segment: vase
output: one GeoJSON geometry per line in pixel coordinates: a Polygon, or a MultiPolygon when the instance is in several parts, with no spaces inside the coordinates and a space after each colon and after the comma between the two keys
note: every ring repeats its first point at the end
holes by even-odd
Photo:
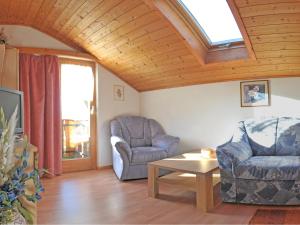
{"type": "Polygon", "coordinates": [[[27,225],[27,223],[25,219],[19,212],[15,211],[13,214],[13,219],[12,223],[9,224],[11,225],[27,225]]]}
{"type": "Polygon", "coordinates": [[[0,214],[2,218],[0,218],[0,224],[15,225],[27,225],[25,218],[17,211],[19,210],[11,209],[1,210],[0,214]]]}

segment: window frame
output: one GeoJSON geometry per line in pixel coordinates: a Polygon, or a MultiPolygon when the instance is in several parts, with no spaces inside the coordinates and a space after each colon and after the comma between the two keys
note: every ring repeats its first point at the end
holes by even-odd
{"type": "Polygon", "coordinates": [[[60,77],[61,75],[61,68],[62,64],[67,64],[83,66],[87,66],[92,68],[94,79],[94,88],[93,101],[90,103],[93,108],[93,112],[91,115],[91,136],[90,157],[86,158],[72,159],[66,160],[62,160],[62,165],[63,173],[83,171],[97,168],[97,159],[98,155],[97,148],[97,128],[96,126],[98,118],[97,113],[97,65],[94,60],[73,58],[62,56],[64,57],[59,57],[59,65],[60,77]]]}
{"type": "Polygon", "coordinates": [[[213,48],[229,46],[237,44],[238,45],[244,43],[244,38],[236,20],[236,19],[227,1],[226,1],[230,11],[242,36],[242,38],[231,39],[222,41],[214,42],[213,43],[203,27],[201,25],[193,14],[188,8],[182,1],[183,0],[176,0],[180,8],[179,11],[181,11],[181,13],[185,15],[186,19],[190,21],[189,22],[195,24],[193,25],[194,29],[198,29],[200,31],[202,38],[204,38],[209,48],[213,48]]]}

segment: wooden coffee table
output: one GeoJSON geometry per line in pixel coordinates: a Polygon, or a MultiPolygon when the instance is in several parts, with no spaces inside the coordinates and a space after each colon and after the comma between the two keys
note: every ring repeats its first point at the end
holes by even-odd
{"type": "Polygon", "coordinates": [[[159,191],[159,183],[166,183],[186,189],[190,191],[196,192],[196,203],[197,207],[205,212],[209,211],[214,207],[213,198],[213,186],[220,181],[219,174],[219,169],[217,159],[213,158],[206,158],[201,155],[201,150],[187,153],[177,156],[161,160],[148,163],[148,193],[149,197],[157,198],[159,191]],[[165,169],[170,170],[174,172],[164,176],[159,177],[159,169],[165,169]]]}

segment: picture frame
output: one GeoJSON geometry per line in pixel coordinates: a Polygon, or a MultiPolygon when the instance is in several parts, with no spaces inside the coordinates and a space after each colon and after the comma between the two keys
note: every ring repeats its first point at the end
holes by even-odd
{"type": "Polygon", "coordinates": [[[250,81],[240,82],[240,91],[241,107],[251,107],[266,106],[270,106],[270,94],[269,81],[267,80],[258,80],[256,81],[250,81]]]}
{"type": "Polygon", "coordinates": [[[113,88],[113,92],[114,100],[119,101],[123,101],[125,100],[124,91],[124,86],[120,85],[114,85],[113,88]]]}

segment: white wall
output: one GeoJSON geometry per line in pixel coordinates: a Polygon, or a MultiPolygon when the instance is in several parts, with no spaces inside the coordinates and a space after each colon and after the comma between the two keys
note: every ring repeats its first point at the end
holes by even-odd
{"type": "Polygon", "coordinates": [[[271,97],[271,107],[240,108],[240,82],[231,82],[200,85],[145,92],[141,94],[141,115],[157,119],[163,126],[169,134],[175,135],[181,137],[181,147],[182,151],[186,151],[203,147],[215,147],[223,143],[230,138],[237,122],[246,118],[272,115],[277,116],[282,115],[286,116],[290,115],[300,117],[300,78],[284,78],[280,79],[270,79],[271,97]]]}
{"type": "Polygon", "coordinates": [[[4,29],[4,34],[7,36],[8,40],[8,44],[10,45],[22,47],[27,47],[48,48],[53,49],[70,50],[74,50],[74,49],[64,44],[48,35],[30,27],[15,25],[0,25],[0,31],[3,27],[4,29]]]}
{"type": "Polygon", "coordinates": [[[137,91],[115,76],[109,71],[98,65],[98,104],[98,138],[98,166],[104,166],[111,165],[111,156],[110,133],[110,125],[109,127],[110,120],[119,115],[125,114],[132,115],[139,115],[140,105],[140,95],[137,91]],[[113,85],[120,85],[124,86],[125,101],[118,101],[114,100],[113,93],[113,85]]]}

